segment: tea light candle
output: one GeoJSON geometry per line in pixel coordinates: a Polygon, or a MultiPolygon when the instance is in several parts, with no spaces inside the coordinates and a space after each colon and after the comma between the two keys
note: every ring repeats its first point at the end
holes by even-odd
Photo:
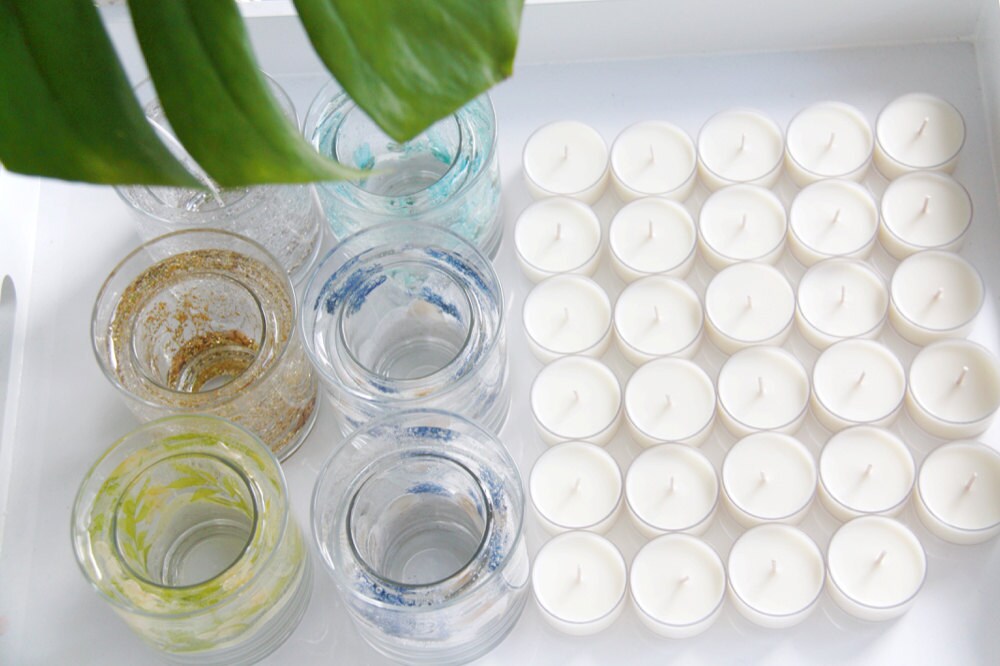
{"type": "Polygon", "coordinates": [[[702,338],[703,312],[700,300],[694,290],[683,281],[675,278],[659,276],[649,276],[631,284],[622,291],[615,304],[613,322],[618,349],[629,362],[637,366],[658,357],[671,356],[690,358],[697,352],[702,338]]]}
{"type": "Polygon", "coordinates": [[[940,446],[926,458],[921,466],[916,489],[917,514],[927,529],[937,536],[952,543],[965,544],[981,543],[1000,535],[1000,454],[994,449],[976,442],[964,441],[940,446]]]}
{"type": "Polygon", "coordinates": [[[863,516],[846,523],[835,532],[828,546],[827,557],[828,567],[827,590],[835,602],[845,611],[861,619],[873,621],[889,620],[903,614],[910,608],[925,579],[927,565],[925,552],[916,536],[904,525],[893,519],[880,516],[863,516]]]}
{"type": "Polygon", "coordinates": [[[797,194],[790,207],[788,245],[793,255],[799,262],[808,267],[824,259],[832,257],[867,258],[874,244],[879,225],[879,213],[873,196],[864,186],[849,180],[829,179],[811,184],[797,194]]]}
{"type": "Polygon", "coordinates": [[[626,504],[632,523],[640,533],[649,539],[670,532],[682,532],[690,534],[702,534],[708,529],[718,507],[719,485],[715,469],[706,457],[699,450],[680,444],[663,444],[648,449],[635,458],[627,472],[625,482],[626,504]]]}
{"type": "Polygon", "coordinates": [[[562,356],[576,354],[598,357],[606,352],[610,343],[612,308],[609,297],[602,287],[588,277],[566,274],[548,278],[534,287],[525,298],[522,315],[524,328],[531,352],[543,363],[548,363],[562,356]]]}
{"type": "Polygon", "coordinates": [[[802,276],[798,287],[796,317],[799,331],[810,344],[819,349],[823,349],[840,340],[853,337],[874,338],[881,332],[889,305],[889,296],[884,282],[872,268],[863,262],[849,259],[833,258],[815,264],[802,276]]]}
{"type": "Polygon", "coordinates": [[[589,276],[594,274],[600,262],[601,226],[597,216],[589,206],[569,197],[553,197],[537,201],[523,211],[516,222],[514,237],[517,260],[524,274],[535,283],[561,273],[573,273],[589,276]]]}
{"type": "Polygon", "coordinates": [[[767,628],[784,628],[796,625],[805,619],[816,606],[823,588],[825,571],[822,553],[813,540],[797,528],[781,524],[767,524],[752,528],[739,537],[733,545],[728,558],[728,582],[729,596],[737,610],[750,621],[767,628]]]}
{"type": "Polygon", "coordinates": [[[966,189],[952,177],[943,172],[911,172],[891,182],[883,194],[881,201],[881,224],[879,228],[879,238],[882,245],[890,255],[898,259],[903,259],[918,251],[929,249],[957,251],[961,248],[966,234],[971,225],[973,212],[972,201],[966,189]]]}
{"type": "Polygon", "coordinates": [[[988,428],[1000,403],[1000,366],[995,356],[982,346],[965,340],[944,340],[928,346],[917,354],[910,366],[906,399],[907,410],[912,419],[929,434],[945,439],[963,439],[977,436],[988,428]]]}
{"type": "Polygon", "coordinates": [[[884,108],[876,120],[875,164],[879,171],[890,180],[912,171],[925,170],[953,171],[966,138],[965,124],[961,113],[950,103],[936,96],[924,93],[910,93],[895,99],[884,108]]]}
{"type": "Polygon", "coordinates": [[[710,266],[719,270],[738,262],[757,261],[774,264],[778,259],[784,247],[787,225],[786,212],[781,202],[772,191],[759,187],[748,185],[737,185],[718,190],[709,197],[702,206],[699,217],[699,245],[703,257],[710,266]]]}
{"type": "Polygon", "coordinates": [[[611,221],[609,228],[609,247],[612,267],[617,275],[627,283],[655,274],[685,277],[690,271],[694,263],[697,234],[694,221],[686,208],[679,203],[657,198],[644,198],[632,202],[621,208],[611,221]]]}
{"type": "Polygon", "coordinates": [[[914,484],[915,468],[912,456],[903,441],[889,431],[869,426],[858,426],[838,432],[824,445],[819,458],[819,497],[824,507],[838,520],[846,521],[864,514],[897,515],[903,508],[914,484]]]}
{"type": "Polygon", "coordinates": [[[620,551],[604,537],[585,531],[573,531],[556,536],[543,545],[535,557],[531,579],[535,599],[543,617],[555,628],[564,633],[581,636],[597,633],[609,627],[621,614],[628,581],[626,563],[620,551]]]}
{"type": "Polygon", "coordinates": [[[865,116],[855,107],[843,103],[827,101],[811,105],[797,114],[789,124],[786,134],[786,168],[793,181],[801,187],[825,178],[841,178],[858,181],[862,180],[866,174],[871,160],[874,142],[871,128],[865,116]]]}
{"type": "Polygon", "coordinates": [[[630,433],[636,442],[646,447],[665,442],[675,442],[696,446],[701,445],[711,432],[715,410],[715,390],[711,379],[698,365],[689,360],[670,358],[662,358],[648,362],[633,373],[625,388],[625,414],[630,433]]]}
{"type": "Polygon", "coordinates": [[[730,357],[720,371],[717,382],[719,415],[724,425],[736,436],[743,437],[758,431],[771,430],[790,434],[797,431],[806,417],[809,397],[809,378],[801,363],[790,353],[781,348],[762,346],[743,350],[730,357]]]}
{"type": "Polygon", "coordinates": [[[555,195],[569,196],[588,204],[594,204],[604,193],[608,180],[608,148],[602,136],[590,126],[578,121],[556,121],[540,127],[530,136],[525,145],[522,158],[525,181],[532,196],[537,199],[555,195]]]}
{"type": "Polygon", "coordinates": [[[906,387],[905,370],[896,356],[886,346],[871,340],[853,339],[839,342],[826,349],[819,357],[813,366],[811,407],[813,414],[824,427],[835,432],[853,425],[866,425],[886,426],[894,422],[902,407],[906,387]]]}
{"type": "Polygon", "coordinates": [[[552,535],[581,528],[602,534],[612,527],[619,513],[623,488],[621,471],[614,459],[605,450],[590,443],[575,441],[556,445],[542,454],[532,468],[528,484],[532,505],[541,525],[552,535]]]}
{"type": "Polygon", "coordinates": [[[754,345],[782,345],[791,331],[795,306],[795,296],[786,278],[775,268],[766,264],[742,263],[731,266],[716,274],[707,287],[705,298],[705,316],[706,330],[711,341],[723,351],[730,354],[754,345]]]}
{"type": "Polygon", "coordinates": [[[946,338],[965,337],[970,332],[984,301],[985,289],[983,281],[977,270],[968,262],[954,253],[934,250],[917,253],[902,261],[894,272],[890,285],[890,320],[895,330],[905,339],[914,344],[923,345],[946,338]]]}
{"type": "Polygon", "coordinates": [[[817,474],[815,462],[806,447],[796,439],[787,435],[767,432],[754,434],[740,440],[729,450],[723,462],[721,474],[724,500],[731,515],[745,528],[768,522],[799,523],[811,505],[815,494],[817,474]]]}
{"type": "Polygon", "coordinates": [[[615,140],[611,149],[611,168],[612,180],[617,194],[623,201],[628,202],[644,196],[659,196],[681,201],[689,197],[695,185],[696,165],[696,152],[693,142],[686,132],[671,123],[659,121],[648,121],[635,124],[622,131],[615,140]]]}
{"type": "Polygon", "coordinates": [[[717,114],[708,120],[702,128],[697,138],[699,175],[709,189],[714,190],[730,185],[743,183],[771,187],[775,185],[781,173],[783,146],[782,131],[776,123],[760,112],[748,109],[731,109],[717,114]]]}
{"type": "Polygon", "coordinates": [[[684,534],[672,534],[659,537],[644,546],[633,559],[630,575],[631,599],[643,624],[656,633],[667,638],[688,638],[701,633],[710,627],[721,613],[726,589],[726,576],[721,558],[711,547],[699,539],[684,534]]]}
{"type": "Polygon", "coordinates": [[[541,370],[531,386],[530,401],[533,420],[543,441],[553,444],[571,440],[581,440],[603,445],[612,439],[619,426],[622,400],[621,386],[613,372],[600,362],[587,357],[569,356],[555,361],[541,370]]]}

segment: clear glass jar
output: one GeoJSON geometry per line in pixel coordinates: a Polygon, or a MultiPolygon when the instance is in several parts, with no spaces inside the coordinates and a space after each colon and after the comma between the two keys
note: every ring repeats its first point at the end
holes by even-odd
{"type": "Polygon", "coordinates": [[[146,424],[117,441],[89,470],[77,493],[72,516],[72,537],[77,560],[88,581],[140,638],[177,661],[195,664],[236,664],[259,660],[277,648],[296,628],[308,605],[312,589],[312,568],[300,529],[291,516],[285,482],[280,465],[264,444],[249,432],[229,422],[210,416],[176,416],[146,424]]]}
{"type": "Polygon", "coordinates": [[[506,419],[510,403],[503,298],[500,282],[488,259],[466,241],[445,229],[396,222],[361,231],[336,246],[320,263],[305,289],[301,317],[307,352],[318,371],[345,434],[388,412],[408,408],[442,408],[459,413],[497,434],[506,419]]]}
{"type": "Polygon", "coordinates": [[[321,154],[358,169],[373,171],[372,175],[359,181],[331,181],[318,184],[320,199],[334,236],[340,241],[361,230],[389,220],[405,220],[417,224],[447,228],[466,239],[492,260],[499,248],[503,225],[500,216],[500,179],[497,155],[496,117],[490,97],[484,94],[435,124],[413,139],[401,144],[388,137],[333,81],[317,94],[306,116],[305,135],[321,154]]]}
{"type": "MultiPolygon", "coordinates": [[[[115,188],[120,197],[142,215],[136,217],[140,236],[147,241],[169,232],[191,228],[219,229],[240,234],[258,242],[273,254],[296,284],[305,278],[317,259],[322,241],[324,216],[313,184],[294,184],[219,188],[187,154],[174,136],[151,81],[147,80],[136,87],[136,93],[149,121],[163,141],[171,147],[188,169],[207,187],[203,190],[141,185],[128,185],[115,188]]],[[[267,77],[271,92],[288,119],[298,126],[295,109],[288,95],[274,80],[267,77]]]]}
{"type": "Polygon", "coordinates": [[[434,410],[414,410],[395,413],[356,431],[329,459],[319,474],[313,497],[312,520],[314,538],[350,614],[364,639],[376,650],[403,663],[464,663],[483,655],[502,640],[514,626],[526,603],[529,565],[523,533],[524,492],[516,465],[501,442],[474,424],[456,415],[434,410]]]}
{"type": "Polygon", "coordinates": [[[126,396],[128,405],[141,422],[179,413],[205,413],[228,418],[256,433],[282,460],[292,453],[306,437],[316,417],[317,383],[296,327],[295,296],[289,278],[271,255],[257,243],[231,233],[213,230],[185,230],[163,236],[137,248],[112,271],[98,295],[92,318],[92,339],[97,359],[108,380],[126,396]]]}

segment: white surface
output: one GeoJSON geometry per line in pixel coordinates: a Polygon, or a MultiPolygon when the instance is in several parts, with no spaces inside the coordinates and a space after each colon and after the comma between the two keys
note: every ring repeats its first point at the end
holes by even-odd
{"type": "Polygon", "coordinates": [[[622,496],[623,484],[621,471],[613,458],[598,446],[583,442],[568,442],[556,446],[545,452],[533,466],[527,485],[532,504],[538,513],[543,526],[552,534],[574,529],[588,529],[602,533],[612,526],[622,496]]]}
{"type": "MultiPolygon", "coordinates": [[[[758,106],[783,125],[803,106],[822,99],[840,99],[858,106],[872,122],[887,101],[912,90],[927,90],[953,101],[967,119],[969,137],[955,175],[971,193],[976,215],[963,254],[985,273],[988,297],[971,337],[995,350],[1000,346],[996,295],[1000,281],[998,215],[991,155],[1000,143],[991,137],[989,112],[1000,99],[1000,12],[993,1],[843,0],[819,4],[777,0],[727,4],[722,22],[718,3],[626,0],[528,7],[516,77],[496,90],[506,236],[496,262],[508,297],[513,412],[502,435],[524,474],[545,447],[532,429],[527,390],[541,364],[531,358],[518,319],[530,282],[518,272],[511,239],[515,216],[531,201],[520,175],[521,148],[531,131],[546,121],[580,116],[609,138],[633,122],[653,118],[669,119],[693,134],[713,113],[735,106],[758,106]],[[760,54],[746,51],[828,47],[837,50],[760,54]],[[575,59],[589,62],[574,64],[537,64],[575,59]],[[743,55],[710,55],[721,48],[743,55]],[[980,32],[979,42],[961,41],[980,32]]],[[[11,497],[0,557],[0,614],[5,618],[0,663],[128,665],[158,661],[87,586],[73,561],[67,529],[71,500],[87,466],[105,447],[136,424],[94,363],[88,337],[91,302],[110,267],[139,241],[126,208],[110,189],[46,182],[37,216],[30,205],[0,219],[0,235],[15,220],[37,220],[37,225],[17,226],[38,234],[22,249],[0,251],[33,266],[33,283],[16,282],[27,344],[13,359],[21,378],[6,407],[17,414],[13,457],[5,465],[0,444],[0,493],[11,497]]],[[[924,529],[909,506],[901,516],[928,548],[928,580],[911,611],[891,624],[869,624],[852,619],[824,595],[817,611],[796,628],[767,632],[748,623],[727,600],[718,622],[701,636],[672,643],[645,631],[630,610],[605,633],[586,639],[556,633],[531,603],[511,636],[480,663],[653,664],[802,664],[855,663],[990,664],[1000,650],[1000,541],[966,547],[944,543],[924,529]]],[[[266,663],[386,663],[356,635],[326,573],[317,568],[314,597],[301,627],[266,663]]],[[[294,18],[254,21],[263,68],[278,75],[302,112],[321,83],[317,61],[294,18]]],[[[306,524],[310,488],[318,469],[339,439],[333,416],[323,404],[315,432],[285,466],[299,523],[306,524]]],[[[816,505],[800,526],[824,548],[838,523],[816,505]]],[[[704,537],[725,557],[741,528],[721,514],[704,537]]],[[[629,561],[646,541],[623,519],[608,533],[629,561]]],[[[903,417],[892,429],[905,435],[919,463],[936,443],[903,417]]],[[[702,450],[717,467],[734,438],[718,425],[702,450]]],[[[622,433],[607,448],[625,468],[640,450],[622,433]]],[[[810,418],[798,435],[816,455],[828,435],[810,418]]],[[[714,375],[725,358],[709,344],[695,358],[714,375]]],[[[810,367],[817,353],[795,332],[787,344],[810,367]]],[[[907,364],[916,351],[886,329],[881,336],[907,364]]],[[[712,273],[699,258],[689,280],[700,295],[712,273]]],[[[539,525],[528,517],[527,540],[533,554],[547,538],[539,525]]],[[[624,287],[604,261],[597,279],[616,295],[624,287]]],[[[622,379],[632,369],[614,350],[604,357],[622,379]]],[[[803,269],[786,254],[778,264],[795,284],[803,269]]],[[[896,263],[876,247],[872,259],[886,277],[896,263]]],[[[618,206],[608,196],[597,210],[605,226],[618,206]]],[[[1000,444],[1000,425],[980,437],[993,448],[1000,444]]],[[[778,189],[786,206],[795,191],[783,177],[778,189]]],[[[886,183],[871,173],[865,183],[880,195],[886,183]]],[[[700,185],[689,209],[706,196],[700,185]]]]}

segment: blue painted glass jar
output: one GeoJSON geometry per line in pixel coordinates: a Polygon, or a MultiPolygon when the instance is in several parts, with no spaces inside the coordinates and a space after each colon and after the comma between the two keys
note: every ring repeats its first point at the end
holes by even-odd
{"type": "Polygon", "coordinates": [[[363,638],[376,650],[403,663],[461,664],[485,654],[510,632],[524,608],[529,572],[527,551],[523,537],[524,492],[516,465],[500,441],[464,418],[436,410],[403,411],[372,422],[351,435],[329,459],[321,471],[313,494],[312,519],[314,537],[334,582],[363,638]]]}
{"type": "Polygon", "coordinates": [[[330,398],[345,435],[379,416],[402,409],[437,408],[459,413],[495,434],[501,429],[509,409],[508,368],[501,283],[488,259],[469,243],[452,232],[436,227],[422,228],[400,222],[369,228],[349,237],[330,251],[312,274],[305,291],[300,316],[307,352],[330,398]]]}
{"type": "Polygon", "coordinates": [[[484,94],[406,143],[398,143],[388,136],[332,81],[317,94],[306,117],[305,135],[320,153],[354,168],[373,171],[371,175],[358,181],[333,181],[318,184],[318,190],[323,208],[336,239],[341,240],[363,229],[392,220],[406,220],[417,225],[447,228],[469,241],[490,259],[496,255],[502,237],[502,221],[500,217],[500,180],[497,153],[496,118],[489,96],[484,94]]]}

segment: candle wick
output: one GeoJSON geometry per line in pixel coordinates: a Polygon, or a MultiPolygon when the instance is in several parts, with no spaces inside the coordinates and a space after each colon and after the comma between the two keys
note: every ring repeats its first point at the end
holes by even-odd
{"type": "Polygon", "coordinates": [[[670,409],[672,406],[672,401],[671,397],[668,393],[665,397],[665,409],[670,409]]]}
{"type": "Polygon", "coordinates": [[[873,464],[869,463],[866,468],[863,474],[864,477],[868,477],[871,473],[873,468],[873,464]]]}
{"type": "Polygon", "coordinates": [[[778,572],[778,567],[776,559],[772,559],[771,562],[771,569],[770,571],[771,575],[776,575],[778,572]]]}
{"type": "Polygon", "coordinates": [[[839,207],[835,212],[835,213],[831,221],[832,224],[836,224],[838,221],[841,214],[841,210],[839,207]]]}
{"type": "Polygon", "coordinates": [[[571,493],[574,493],[578,492],[581,485],[581,477],[577,476],[576,479],[571,491],[571,493]]]}
{"type": "Polygon", "coordinates": [[[565,162],[568,158],[568,144],[564,144],[564,148],[562,158],[565,162]]]}
{"type": "Polygon", "coordinates": [[[828,143],[826,147],[826,150],[831,150],[835,142],[836,137],[836,133],[835,132],[831,132],[830,137],[828,143]]]}
{"type": "Polygon", "coordinates": [[[875,561],[875,566],[879,566],[887,555],[887,551],[886,550],[882,550],[879,555],[875,561]]]}
{"type": "Polygon", "coordinates": [[[746,301],[747,309],[752,309],[753,307],[752,296],[748,294],[746,298],[746,301]]]}
{"type": "Polygon", "coordinates": [[[938,301],[943,295],[944,290],[943,287],[937,289],[932,298],[932,302],[934,301],[938,301]]]}
{"type": "Polygon", "coordinates": [[[569,316],[569,312],[568,307],[564,306],[564,321],[568,321],[570,317],[569,316]]]}
{"type": "Polygon", "coordinates": [[[916,133],[918,137],[923,134],[929,123],[929,117],[924,117],[924,118],[916,133]]]}
{"type": "Polygon", "coordinates": [[[759,395],[764,395],[765,391],[765,388],[762,376],[758,376],[758,391],[759,395]]]}
{"type": "Polygon", "coordinates": [[[561,239],[561,230],[562,226],[561,223],[557,223],[556,228],[556,232],[555,237],[556,241],[562,240],[561,239]]]}
{"type": "Polygon", "coordinates": [[[866,371],[862,371],[857,381],[857,384],[860,385],[862,384],[866,376],[866,371]]]}
{"type": "Polygon", "coordinates": [[[575,582],[579,585],[582,581],[582,568],[580,564],[577,564],[577,569],[575,582]]]}
{"type": "Polygon", "coordinates": [[[747,220],[748,218],[747,213],[743,213],[742,216],[740,226],[740,230],[744,230],[746,228],[747,224],[747,220]]]}
{"type": "Polygon", "coordinates": [[[930,195],[926,195],[924,199],[923,205],[920,212],[921,215],[926,215],[928,212],[931,199],[930,195]]]}
{"type": "Polygon", "coordinates": [[[845,303],[846,297],[846,286],[842,284],[840,294],[839,304],[842,305],[845,303]]]}
{"type": "Polygon", "coordinates": [[[575,402],[579,402],[580,398],[579,393],[576,389],[572,391],[573,395],[573,401],[575,402]]]}
{"type": "Polygon", "coordinates": [[[658,307],[659,306],[653,306],[654,314],[654,322],[659,323],[661,319],[660,317],[660,313],[658,307]]]}
{"type": "Polygon", "coordinates": [[[963,493],[969,493],[978,477],[978,472],[973,472],[968,481],[964,486],[963,493]]]}
{"type": "Polygon", "coordinates": [[[969,367],[963,365],[962,370],[955,383],[956,386],[961,386],[965,380],[967,375],[969,371],[969,367]]]}
{"type": "Polygon", "coordinates": [[[762,469],[760,472],[760,483],[763,484],[767,484],[768,480],[768,476],[767,475],[762,469]]]}
{"type": "Polygon", "coordinates": [[[746,146],[746,134],[742,133],[738,151],[739,150],[741,152],[745,150],[746,146]]]}
{"type": "Polygon", "coordinates": [[[675,477],[671,476],[669,480],[668,489],[667,488],[668,494],[672,494],[674,492],[675,486],[675,477]]]}
{"type": "Polygon", "coordinates": [[[690,580],[690,576],[688,575],[684,575],[678,580],[679,584],[683,584],[688,582],[690,580]]]}
{"type": "Polygon", "coordinates": [[[654,234],[653,223],[652,219],[648,219],[648,236],[647,240],[651,240],[654,238],[654,234]]]}
{"type": "Polygon", "coordinates": [[[652,144],[650,144],[649,147],[650,162],[655,164],[655,155],[654,150],[652,144]]]}

